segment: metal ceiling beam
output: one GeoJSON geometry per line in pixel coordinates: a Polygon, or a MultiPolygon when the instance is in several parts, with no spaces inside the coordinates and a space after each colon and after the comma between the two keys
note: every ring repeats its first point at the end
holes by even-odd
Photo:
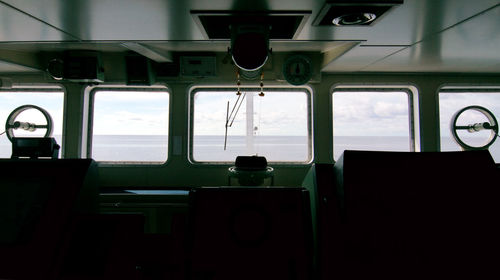
{"type": "Polygon", "coordinates": [[[125,42],[120,45],[154,61],[160,63],[167,62],[171,62],[173,61],[172,57],[172,53],[168,51],[163,51],[155,50],[150,47],[146,46],[143,44],[135,42],[125,42]]]}
{"type": "Polygon", "coordinates": [[[34,71],[45,71],[45,67],[40,63],[38,56],[34,53],[19,52],[15,51],[7,50],[0,50],[0,61],[6,62],[15,65],[19,67],[27,68],[27,70],[31,69],[34,71]]]}

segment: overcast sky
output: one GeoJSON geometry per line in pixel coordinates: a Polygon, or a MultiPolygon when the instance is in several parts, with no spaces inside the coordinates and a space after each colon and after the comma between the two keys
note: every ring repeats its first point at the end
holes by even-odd
{"type": "Polygon", "coordinates": [[[408,96],[406,92],[345,92],[339,91],[333,93],[333,111],[334,135],[339,136],[409,136],[409,113],[408,96]]]}
{"type": "Polygon", "coordinates": [[[149,91],[145,92],[129,91],[100,91],[96,93],[94,101],[94,120],[93,133],[101,135],[167,135],[168,131],[169,99],[169,95],[167,92],[149,91]]]}
{"type": "MultiPolygon", "coordinates": [[[[303,92],[277,92],[271,91],[265,93],[264,97],[258,96],[258,93],[254,93],[253,102],[255,135],[261,135],[308,136],[307,122],[308,102],[308,96],[303,92]]],[[[197,92],[194,98],[194,135],[224,135],[227,109],[227,105],[229,100],[229,112],[231,112],[237,100],[236,92],[197,92]]],[[[243,102],[232,125],[228,130],[228,135],[246,135],[246,116],[247,112],[246,105],[247,100],[250,96],[249,92],[243,102]]]]}

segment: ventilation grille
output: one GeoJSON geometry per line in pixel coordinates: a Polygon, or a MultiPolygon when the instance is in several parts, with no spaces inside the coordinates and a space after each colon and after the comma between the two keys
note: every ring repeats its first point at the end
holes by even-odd
{"type": "Polygon", "coordinates": [[[276,12],[255,13],[237,12],[233,12],[229,13],[226,11],[221,12],[191,11],[192,16],[197,23],[204,35],[208,39],[230,39],[230,24],[265,24],[270,26],[270,39],[284,40],[289,39],[294,39],[297,37],[311,13],[310,11],[276,12]]]}

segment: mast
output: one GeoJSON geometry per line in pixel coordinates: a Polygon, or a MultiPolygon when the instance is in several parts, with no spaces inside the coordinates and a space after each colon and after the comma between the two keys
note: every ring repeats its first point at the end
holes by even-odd
{"type": "Polygon", "coordinates": [[[254,112],[254,108],[253,104],[254,98],[254,93],[247,93],[246,108],[246,139],[247,155],[255,155],[254,138],[253,131],[254,133],[254,117],[253,119],[254,112]]]}

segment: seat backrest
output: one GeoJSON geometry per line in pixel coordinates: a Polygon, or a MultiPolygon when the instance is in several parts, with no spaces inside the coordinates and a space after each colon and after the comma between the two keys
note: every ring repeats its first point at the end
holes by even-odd
{"type": "Polygon", "coordinates": [[[331,265],[332,257],[332,252],[336,250],[335,245],[336,239],[334,238],[340,219],[338,208],[338,199],[335,184],[335,176],[333,164],[322,164],[315,163],[311,167],[305,177],[302,184],[310,193],[311,212],[313,227],[315,267],[316,278],[326,280],[335,278],[335,266],[331,265]]]}
{"type": "Polygon", "coordinates": [[[188,279],[296,279],[311,279],[311,269],[312,261],[311,250],[312,245],[310,211],[308,192],[302,188],[263,188],[255,187],[245,188],[241,187],[229,188],[194,188],[190,193],[188,268],[188,279]]]}
{"type": "Polygon", "coordinates": [[[67,231],[70,218],[76,213],[89,213],[96,212],[98,207],[97,174],[94,160],[88,159],[65,159],[63,160],[0,160],[0,225],[0,278],[27,279],[47,279],[55,265],[56,257],[59,252],[64,235],[67,231]]]}
{"type": "Polygon", "coordinates": [[[341,268],[345,279],[364,277],[382,277],[386,279],[410,279],[439,274],[444,277],[455,277],[470,274],[492,272],[494,267],[487,265],[496,259],[494,251],[498,249],[498,232],[493,222],[498,219],[499,209],[498,197],[499,192],[495,164],[487,151],[462,152],[381,152],[345,151],[335,166],[337,191],[341,201],[340,210],[341,220],[339,231],[342,241],[335,260],[341,268]]]}
{"type": "Polygon", "coordinates": [[[91,214],[79,215],[71,221],[70,232],[67,236],[63,251],[59,256],[57,265],[58,269],[54,274],[54,279],[67,280],[81,280],[92,279],[96,280],[113,279],[135,280],[140,279],[140,260],[139,256],[143,238],[145,215],[128,213],[113,213],[111,214],[91,214]]]}

